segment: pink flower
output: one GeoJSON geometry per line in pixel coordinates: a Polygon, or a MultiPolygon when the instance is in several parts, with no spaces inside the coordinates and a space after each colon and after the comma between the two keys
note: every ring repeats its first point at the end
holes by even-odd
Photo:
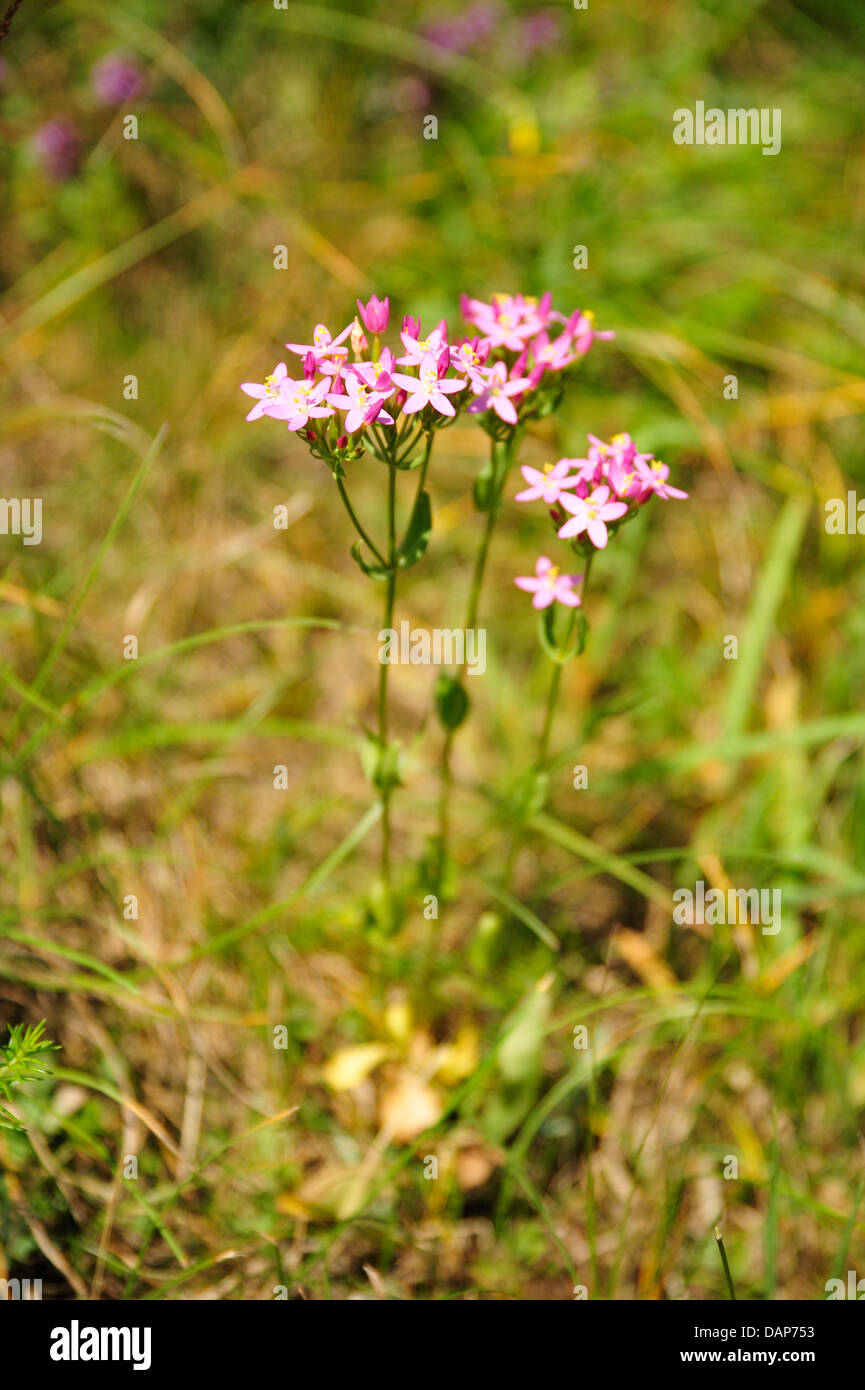
{"type": "Polygon", "coordinates": [[[381,334],[387,330],[389,319],[389,296],[381,301],[373,294],[365,306],[360,299],[356,300],[363,324],[368,331],[374,334],[381,334]]]}
{"type": "Polygon", "coordinates": [[[388,396],[392,393],[393,385],[392,373],[394,365],[394,357],[390,349],[386,347],[382,352],[377,362],[356,362],[351,364],[346,368],[346,372],[356,374],[368,386],[379,391],[386,391],[388,396]]]}
{"type": "Polygon", "coordinates": [[[401,333],[401,338],[407,354],[395,360],[401,365],[419,365],[426,354],[439,355],[443,348],[447,348],[447,326],[444,320],[424,339],[419,339],[420,325],[418,320],[411,321],[409,329],[404,329],[401,333]],[[411,327],[416,330],[411,333],[411,327]]]}
{"type": "Polygon", "coordinates": [[[280,381],[278,398],[264,406],[263,413],[273,418],[286,420],[290,431],[294,432],[305,426],[310,418],[324,418],[334,415],[334,409],[321,403],[331,387],[331,378],[323,377],[317,384],[310,380],[296,381],[285,376],[280,381]]]}
{"type": "MultiPolygon", "coordinates": [[[[461,391],[467,384],[464,379],[445,379],[449,354],[445,344],[439,354],[429,351],[424,354],[419,365],[419,377],[415,378],[402,373],[392,373],[392,381],[408,393],[403,409],[405,415],[413,414],[430,404],[441,414],[453,416],[457,413],[447,396],[461,391]]],[[[408,335],[402,334],[404,343],[408,335]]]]}
{"type": "Polygon", "coordinates": [[[669,475],[669,467],[659,459],[647,464],[640,456],[638,463],[638,471],[648,492],[653,492],[663,499],[667,500],[671,498],[684,499],[688,497],[687,493],[670,485],[666,481],[669,475]]]}
{"type": "Polygon", "coordinates": [[[269,412],[269,406],[275,403],[281,398],[283,382],[288,381],[286,364],[283,362],[278,364],[271,375],[267,377],[264,383],[242,383],[241,388],[246,394],[257,399],[257,403],[246,416],[246,421],[252,421],[269,412]]]}
{"type": "Polygon", "coordinates": [[[549,607],[555,600],[573,608],[581,605],[581,599],[574,589],[574,585],[582,580],[582,576],[560,574],[558,567],[553,565],[549,558],[542,557],[536,562],[536,577],[517,577],[514,581],[517,586],[523,590],[534,594],[533,607],[539,610],[549,607]]]}
{"type": "Polygon", "coordinates": [[[548,506],[555,505],[560,499],[562,490],[576,487],[579,481],[579,474],[571,472],[576,460],[562,458],[555,465],[545,464],[542,472],[525,464],[521,469],[524,479],[530,484],[529,488],[517,494],[515,500],[520,501],[530,501],[541,499],[548,506]]]}
{"type": "Polygon", "coordinates": [[[575,347],[578,354],[585,355],[591,347],[594,340],[610,340],[615,338],[615,332],[610,330],[604,331],[596,331],[594,327],[595,315],[591,310],[577,311],[568,321],[568,328],[573,338],[575,347]]]}
{"type": "Polygon", "coordinates": [[[461,295],[461,310],[467,321],[477,328],[491,347],[503,347],[519,353],[524,347],[527,339],[535,335],[545,327],[551,316],[551,295],[547,292],[539,302],[519,295],[494,294],[490,304],[461,295]]]}
{"type": "Polygon", "coordinates": [[[450,363],[455,370],[465,372],[468,376],[474,391],[479,392],[483,390],[486,384],[483,378],[480,374],[480,370],[488,358],[490,349],[488,344],[482,344],[478,338],[470,339],[450,348],[450,363]]]}
{"type": "Polygon", "coordinates": [[[531,349],[536,367],[542,367],[551,370],[562,370],[578,359],[573,351],[573,338],[571,332],[565,331],[552,342],[545,329],[531,342],[531,349]]]}
{"type": "Polygon", "coordinates": [[[348,433],[352,434],[374,419],[383,424],[394,425],[393,417],[382,409],[383,403],[393,392],[393,384],[386,390],[376,391],[371,389],[359,375],[347,371],[344,380],[347,394],[332,393],[327,395],[328,404],[348,411],[345,421],[345,427],[348,433]]]}
{"type": "Polygon", "coordinates": [[[354,320],[334,339],[324,324],[316,325],[313,337],[313,343],[304,345],[288,343],[286,345],[291,351],[305,358],[308,353],[312,353],[318,369],[332,376],[336,373],[341,358],[344,362],[348,355],[348,348],[341,345],[351,333],[354,326],[354,320]]]}
{"type": "Polygon", "coordinates": [[[627,513],[627,503],[615,501],[610,503],[610,489],[605,485],[598,488],[587,498],[573,497],[565,493],[560,498],[561,505],[573,515],[558,531],[559,538],[566,539],[577,536],[586,531],[589,539],[596,548],[604,548],[608,540],[606,522],[619,519],[627,513]]]}
{"type": "Polygon", "coordinates": [[[500,418],[507,423],[516,424],[518,419],[517,412],[510,398],[521,394],[531,385],[527,377],[509,381],[507,377],[507,368],[504,362],[499,362],[486,372],[484,388],[468,408],[469,413],[480,413],[491,407],[500,418]]]}

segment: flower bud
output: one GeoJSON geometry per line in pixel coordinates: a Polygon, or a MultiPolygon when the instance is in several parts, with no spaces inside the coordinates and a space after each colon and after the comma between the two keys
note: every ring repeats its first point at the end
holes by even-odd
{"type": "Polygon", "coordinates": [[[356,317],[351,333],[350,339],[352,350],[356,359],[360,358],[366,350],[368,346],[368,341],[356,317]]]}
{"type": "Polygon", "coordinates": [[[386,331],[389,320],[389,300],[388,296],[381,302],[374,293],[365,306],[359,298],[357,301],[359,312],[364,325],[368,331],[374,334],[380,334],[386,331]]]}

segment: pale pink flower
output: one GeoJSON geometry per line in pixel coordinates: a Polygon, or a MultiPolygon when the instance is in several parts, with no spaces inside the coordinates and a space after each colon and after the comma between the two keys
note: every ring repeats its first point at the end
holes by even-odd
{"type": "Polygon", "coordinates": [[[286,364],[282,361],[275,368],[273,373],[267,377],[264,383],[255,383],[247,382],[241,384],[241,390],[251,397],[257,398],[257,403],[246,416],[246,421],[251,421],[260,417],[268,411],[269,406],[281,399],[283,382],[289,381],[286,364]]]}
{"type": "Polygon", "coordinates": [[[627,513],[628,508],[626,502],[610,501],[610,488],[604,485],[596,489],[588,498],[572,497],[566,493],[561,496],[560,501],[565,510],[572,514],[558,532],[559,538],[566,539],[578,536],[585,530],[591,543],[597,548],[604,548],[608,540],[606,522],[619,519],[627,513]]]}
{"type": "Polygon", "coordinates": [[[314,331],[313,344],[285,344],[289,349],[304,358],[311,352],[318,369],[332,376],[336,373],[340,360],[344,361],[348,356],[348,348],[342,345],[344,341],[351,333],[354,325],[354,320],[334,339],[324,324],[317,325],[314,331]]]}
{"type": "Polygon", "coordinates": [[[582,576],[565,574],[560,574],[559,570],[548,557],[542,557],[537,560],[535,577],[518,577],[513,581],[520,589],[534,594],[533,607],[539,610],[549,607],[554,601],[558,601],[569,607],[574,608],[581,605],[581,599],[574,589],[574,585],[582,581],[582,576]]]}
{"type": "MultiPolygon", "coordinates": [[[[392,373],[392,381],[407,392],[407,397],[402,409],[404,415],[413,414],[430,404],[441,414],[453,416],[457,413],[447,397],[464,389],[467,384],[465,379],[445,379],[445,373],[448,368],[449,352],[445,344],[438,354],[431,351],[424,353],[419,365],[419,376],[415,378],[403,373],[392,373]]],[[[408,337],[404,333],[403,342],[408,337]]]]}
{"type": "Polygon", "coordinates": [[[507,379],[507,368],[504,362],[498,362],[484,373],[479,374],[485,383],[482,390],[467,408],[470,413],[477,413],[492,408],[501,420],[510,424],[516,424],[518,419],[516,408],[510,398],[522,394],[531,384],[528,378],[507,379]]]}
{"type": "Polygon", "coordinates": [[[324,377],[317,384],[310,380],[296,381],[286,377],[281,380],[279,399],[265,406],[263,413],[273,418],[286,420],[290,431],[295,432],[307,424],[310,418],[325,418],[331,416],[336,412],[329,406],[322,403],[331,387],[331,377],[324,377]]]}
{"type": "Polygon", "coordinates": [[[579,481],[579,474],[572,471],[575,460],[562,458],[555,465],[545,464],[542,471],[527,465],[521,467],[522,476],[531,485],[515,496],[515,501],[531,501],[541,499],[547,506],[554,506],[560,499],[562,490],[576,487],[579,481]]]}

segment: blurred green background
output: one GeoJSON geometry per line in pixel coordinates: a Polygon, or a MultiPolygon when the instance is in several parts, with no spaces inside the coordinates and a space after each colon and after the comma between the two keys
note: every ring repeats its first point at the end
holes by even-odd
{"type": "MultiPolygon", "coordinates": [[[[717,1298],[725,1291],[712,1228],[721,1223],[739,1298],[821,1298],[831,1275],[864,1265],[860,1130],[865,1091],[862,536],[826,534],[825,501],[864,486],[865,333],[862,7],[852,3],[683,0],[410,6],[75,0],[40,6],[24,1],[0,50],[2,495],[43,498],[43,543],[0,535],[3,734],[0,1023],[45,1020],[59,1052],[51,1075],[15,1101],[27,1133],[0,1130],[0,1272],[43,1276],[46,1297],[215,1298],[509,1298],[717,1298]],[[496,897],[513,776],[533,758],[548,676],[527,602],[511,583],[549,544],[544,511],[504,504],[481,607],[489,664],[455,754],[453,899],[429,922],[414,872],[434,823],[439,732],[430,713],[434,670],[395,668],[392,721],[408,762],[393,808],[406,918],[393,934],[369,924],[377,839],[357,750],[374,717],[380,594],[352,564],[348,526],[327,470],[277,424],[245,424],[240,380],[258,380],[321,320],[337,332],[371,291],[391,296],[392,310],[459,325],[458,296],[551,290],[559,309],[591,308],[616,342],[596,345],[560,411],[528,432],[520,461],[540,464],[622,429],[667,460],[690,502],[652,505],[595,564],[588,652],[565,670],[549,803],[519,855],[510,903],[496,897]],[[783,890],[783,931],[673,926],[669,890],[696,883],[783,890]],[[673,144],[673,111],[705,105],[782,109],[782,151],[673,144]],[[112,54],[132,63],[143,86],[122,101],[94,85],[93,67],[112,54]],[[273,790],[275,765],[288,766],[289,791],[273,790]],[[589,768],[589,788],[573,789],[574,764],[589,768]]],[[[425,627],[458,623],[481,523],[470,498],[486,440],[464,419],[440,437],[430,476],[435,526],[428,555],[400,584],[397,617],[425,627]]],[[[383,470],[366,459],[350,478],[360,512],[380,526],[383,470]]]]}

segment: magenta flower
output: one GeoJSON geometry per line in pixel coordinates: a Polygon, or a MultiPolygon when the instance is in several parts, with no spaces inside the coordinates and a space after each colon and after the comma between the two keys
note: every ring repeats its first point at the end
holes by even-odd
{"type": "Polygon", "coordinates": [[[94,65],[90,78],[92,90],[103,105],[120,105],[130,100],[142,92],[145,84],[144,76],[136,64],[121,53],[114,52],[107,55],[94,65]]]}
{"type": "Polygon", "coordinates": [[[375,334],[381,334],[387,330],[389,319],[389,300],[388,296],[382,302],[373,294],[365,306],[360,299],[356,300],[362,321],[368,332],[375,334]]]}
{"type": "Polygon", "coordinates": [[[390,349],[386,347],[382,352],[377,362],[356,362],[351,364],[346,368],[347,372],[356,374],[369,387],[378,391],[385,391],[388,396],[393,392],[393,380],[392,375],[394,364],[394,357],[390,349]]]}
{"type": "Polygon", "coordinates": [[[344,379],[346,394],[331,393],[327,395],[327,404],[346,410],[345,426],[347,433],[352,434],[375,419],[383,424],[393,425],[394,421],[392,416],[383,410],[383,403],[393,392],[393,384],[387,390],[373,391],[360,376],[347,370],[344,379]]]}
{"type": "Polygon", "coordinates": [[[334,376],[340,364],[340,359],[345,360],[348,355],[348,348],[342,345],[344,341],[351,333],[354,325],[354,320],[334,339],[324,324],[317,325],[314,331],[313,344],[285,344],[290,350],[303,358],[312,352],[317,368],[330,376],[334,376]]]}
{"type": "Polygon", "coordinates": [[[555,465],[545,464],[543,472],[527,465],[522,466],[521,471],[525,480],[530,484],[529,488],[516,495],[515,501],[530,501],[541,499],[547,506],[554,506],[560,499],[562,490],[576,487],[580,479],[579,473],[572,472],[576,460],[562,458],[555,465]]]}
{"type": "MultiPolygon", "coordinates": [[[[419,377],[415,378],[402,373],[391,373],[392,381],[408,393],[402,409],[405,415],[413,414],[430,404],[441,414],[453,416],[457,413],[447,396],[461,391],[467,384],[464,379],[446,379],[444,374],[447,370],[449,351],[445,344],[439,355],[431,351],[424,354],[419,365],[419,377]]],[[[408,335],[403,334],[404,343],[408,335]]]]}
{"type": "Polygon", "coordinates": [[[461,310],[466,321],[475,326],[491,347],[503,347],[519,353],[525,347],[526,341],[544,329],[551,316],[551,295],[546,292],[539,302],[521,295],[512,296],[496,293],[489,304],[463,295],[460,300],[461,310]]]}
{"type": "Polygon", "coordinates": [[[643,456],[638,456],[638,472],[647,490],[647,495],[652,492],[663,499],[667,500],[671,498],[684,499],[688,497],[687,493],[670,485],[666,481],[669,475],[669,467],[660,460],[653,460],[649,463],[645,462],[643,456]]]}
{"type": "Polygon", "coordinates": [[[531,350],[536,367],[542,367],[549,370],[562,370],[577,360],[573,347],[573,335],[566,330],[552,342],[546,330],[542,330],[531,343],[531,350]]]}
{"type": "Polygon", "coordinates": [[[558,531],[559,538],[566,539],[577,536],[586,531],[591,542],[597,548],[604,548],[608,540],[606,522],[619,519],[627,513],[627,503],[616,501],[610,502],[610,489],[605,485],[598,488],[587,498],[573,497],[565,493],[560,498],[561,505],[573,515],[558,531]]]}
{"type": "Polygon", "coordinates": [[[498,362],[486,372],[484,389],[468,407],[469,413],[477,413],[492,408],[501,420],[507,423],[516,424],[518,419],[517,411],[510,397],[521,395],[530,384],[529,378],[507,379],[507,368],[504,362],[498,362]]]}
{"type": "Polygon", "coordinates": [[[574,609],[582,604],[580,597],[574,590],[574,585],[582,581],[582,576],[576,575],[560,574],[558,567],[553,565],[549,557],[542,557],[537,560],[535,577],[518,577],[513,581],[521,589],[534,594],[533,607],[538,610],[548,608],[554,601],[558,601],[574,609]]]}
{"type": "Polygon", "coordinates": [[[594,329],[595,315],[591,310],[577,311],[568,321],[568,329],[571,333],[576,351],[580,355],[586,355],[595,340],[613,340],[616,335],[613,330],[598,331],[594,329]]]}
{"type": "Polygon", "coordinates": [[[60,117],[47,122],[32,137],[32,147],[47,177],[56,182],[62,182],[74,175],[80,166],[82,151],[82,143],[78,128],[71,120],[60,117]]]}
{"type": "Polygon", "coordinates": [[[470,339],[450,348],[450,359],[451,365],[455,370],[465,372],[468,376],[473,389],[477,394],[485,388],[486,383],[481,375],[481,368],[488,358],[490,349],[488,344],[482,344],[478,338],[470,339]]]}

